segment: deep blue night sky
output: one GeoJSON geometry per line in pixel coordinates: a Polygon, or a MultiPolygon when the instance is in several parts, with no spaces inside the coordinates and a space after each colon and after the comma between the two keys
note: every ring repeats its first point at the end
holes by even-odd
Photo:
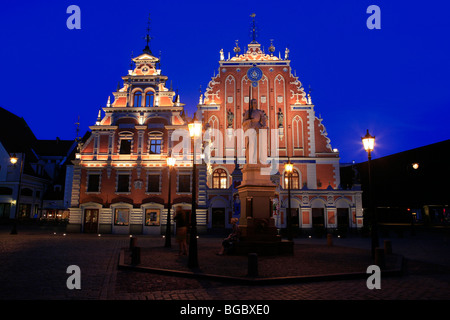
{"type": "Polygon", "coordinates": [[[226,58],[233,49],[235,40],[239,40],[241,48],[250,42],[250,14],[254,12],[259,30],[258,42],[267,50],[273,38],[277,54],[289,47],[292,67],[306,89],[311,86],[316,113],[321,115],[333,148],[340,149],[342,162],[366,161],[360,138],[368,130],[377,137],[374,158],[449,139],[450,73],[450,3],[443,1],[384,1],[378,0],[312,1],[107,1],[40,1],[2,2],[0,13],[0,106],[24,118],[39,139],[75,139],[77,116],[81,118],[81,135],[95,122],[99,108],[105,106],[108,95],[115,91],[120,78],[127,73],[132,51],[136,57],[144,49],[148,14],[151,14],[151,49],[157,57],[161,50],[162,74],[167,75],[191,114],[198,102],[199,86],[204,91],[211,77],[218,69],[219,52],[223,47],[226,58]],[[370,30],[366,27],[367,7],[374,4],[381,8],[381,30],[370,30]],[[70,30],[66,27],[67,7],[73,4],[81,8],[81,30],[70,30]]]}

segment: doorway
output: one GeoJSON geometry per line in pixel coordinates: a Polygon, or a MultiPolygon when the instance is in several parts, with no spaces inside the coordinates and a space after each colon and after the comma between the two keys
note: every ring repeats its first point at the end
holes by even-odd
{"type": "Polygon", "coordinates": [[[225,208],[212,208],[211,227],[214,228],[225,228],[225,208]]]}
{"type": "Polygon", "coordinates": [[[84,222],[84,233],[96,233],[98,229],[98,218],[99,210],[97,209],[85,209],[84,222]]]}
{"type": "Polygon", "coordinates": [[[324,212],[324,208],[312,208],[312,222],[313,232],[314,232],[316,236],[321,237],[325,234],[325,230],[324,217],[325,217],[324,212]]]}
{"type": "Polygon", "coordinates": [[[349,208],[337,208],[337,228],[340,235],[344,236],[347,234],[349,226],[349,208]]]}

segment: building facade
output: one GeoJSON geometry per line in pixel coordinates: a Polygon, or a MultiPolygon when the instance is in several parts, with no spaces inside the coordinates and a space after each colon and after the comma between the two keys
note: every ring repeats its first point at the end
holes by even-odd
{"type": "Polygon", "coordinates": [[[166,225],[168,208],[168,195],[170,191],[172,198],[173,210],[180,206],[189,211],[191,200],[192,163],[187,159],[180,159],[170,174],[171,186],[169,191],[169,168],[166,161],[172,149],[171,137],[174,131],[187,132],[187,124],[184,114],[184,106],[175,92],[167,87],[167,77],[161,74],[159,67],[159,59],[154,56],[147,45],[142,54],[133,59],[134,67],[122,78],[123,84],[113,94],[115,100],[111,103],[109,97],[106,107],[100,110],[95,125],[90,127],[91,135],[80,147],[73,168],[73,184],[68,231],[128,234],[160,234],[166,225]]]}
{"type": "Polygon", "coordinates": [[[58,138],[54,140],[41,140],[36,138],[24,119],[0,107],[0,223],[7,223],[16,218],[21,221],[28,220],[38,221],[42,219],[63,219],[68,217],[69,198],[65,197],[65,190],[71,187],[72,180],[70,174],[66,177],[66,166],[76,146],[76,140],[62,140],[58,138]],[[11,157],[17,158],[17,163],[11,164],[11,157]]]}
{"type": "Polygon", "coordinates": [[[261,45],[254,39],[242,53],[237,41],[232,54],[228,53],[228,58],[221,49],[218,71],[209,83],[204,95],[200,96],[198,108],[201,112],[204,126],[217,134],[208,135],[206,143],[210,145],[211,157],[207,164],[206,184],[208,227],[228,227],[236,207],[234,203],[241,176],[240,169],[244,160],[243,144],[239,144],[239,136],[242,126],[244,113],[248,110],[252,100],[256,108],[264,111],[268,130],[264,137],[266,145],[263,152],[274,169],[271,173],[273,182],[278,186],[274,202],[273,215],[278,228],[285,228],[288,206],[288,176],[283,165],[289,161],[295,166],[291,178],[291,214],[293,227],[306,230],[314,230],[359,228],[363,225],[362,192],[358,184],[349,190],[342,190],[340,183],[339,151],[332,148],[326,130],[321,118],[316,116],[315,107],[292,68],[288,48],[284,53],[284,57],[274,55],[275,47],[271,42],[267,53],[263,52],[261,45]]]}
{"type": "MultiPolygon", "coordinates": [[[[322,120],[315,115],[314,106],[297,77],[293,75],[287,48],[283,59],[274,55],[275,47],[271,44],[268,55],[262,51],[260,44],[254,39],[243,54],[236,43],[233,56],[226,59],[221,49],[218,73],[213,77],[198,104],[196,116],[203,123],[203,138],[197,149],[203,156],[198,158],[196,183],[197,205],[196,214],[198,232],[231,228],[231,217],[240,214],[236,188],[243,176],[240,170],[245,159],[238,141],[244,113],[252,100],[256,101],[255,108],[263,110],[267,116],[267,158],[276,164],[270,174],[277,187],[272,213],[278,228],[285,228],[288,196],[284,164],[289,159],[294,165],[291,183],[291,206],[294,229],[314,229],[360,228],[363,222],[362,215],[361,190],[357,186],[350,190],[340,189],[339,153],[332,149],[322,120]]],[[[73,168],[73,183],[68,231],[129,234],[164,234],[169,209],[171,215],[180,206],[189,213],[191,209],[192,181],[192,162],[191,141],[187,133],[189,119],[179,97],[167,84],[168,78],[160,73],[159,60],[153,55],[147,44],[142,54],[133,59],[134,67],[122,78],[123,84],[113,94],[115,99],[100,110],[96,124],[90,127],[91,135],[80,147],[73,168]],[[171,155],[177,158],[173,169],[169,170],[166,160],[171,155]]]]}

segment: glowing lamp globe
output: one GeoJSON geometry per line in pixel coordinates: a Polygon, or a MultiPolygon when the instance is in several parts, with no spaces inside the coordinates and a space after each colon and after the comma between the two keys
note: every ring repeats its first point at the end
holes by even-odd
{"type": "Polygon", "coordinates": [[[368,152],[370,152],[374,150],[375,138],[375,137],[370,135],[369,132],[369,130],[367,130],[367,132],[365,136],[363,137],[362,138],[363,145],[365,150],[368,152]]]}

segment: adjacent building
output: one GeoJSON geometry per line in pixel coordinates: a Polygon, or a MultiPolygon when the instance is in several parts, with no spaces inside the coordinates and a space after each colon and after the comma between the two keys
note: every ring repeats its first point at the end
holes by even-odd
{"type": "Polygon", "coordinates": [[[58,138],[54,140],[38,140],[24,119],[3,108],[0,108],[0,222],[7,223],[12,219],[27,220],[32,219],[36,221],[42,219],[68,219],[68,198],[63,199],[66,188],[66,181],[70,189],[72,179],[70,174],[66,180],[66,166],[70,161],[77,145],[75,140],[62,140],[58,138]],[[17,163],[11,164],[11,157],[17,158],[17,163]]]}

